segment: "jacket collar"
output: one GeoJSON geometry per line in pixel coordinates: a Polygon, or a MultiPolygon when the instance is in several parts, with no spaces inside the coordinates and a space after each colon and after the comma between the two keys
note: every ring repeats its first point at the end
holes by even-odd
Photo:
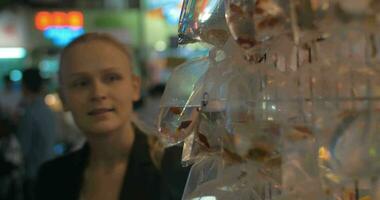
{"type": "MultiPolygon", "coordinates": [[[[147,136],[138,129],[134,127],[135,138],[131,149],[131,153],[129,155],[129,160],[128,164],[127,171],[124,176],[123,187],[121,195],[121,199],[125,199],[125,197],[128,192],[131,185],[133,185],[134,180],[137,174],[144,174],[148,171],[147,176],[155,167],[151,159],[149,152],[149,147],[147,139],[147,136]]],[[[75,171],[72,175],[74,175],[73,179],[76,179],[75,183],[78,183],[77,187],[73,186],[78,190],[74,192],[77,194],[77,200],[79,198],[81,187],[83,184],[83,178],[84,172],[87,166],[91,150],[91,149],[87,141],[82,148],[78,152],[78,161],[74,167],[75,171]]]]}

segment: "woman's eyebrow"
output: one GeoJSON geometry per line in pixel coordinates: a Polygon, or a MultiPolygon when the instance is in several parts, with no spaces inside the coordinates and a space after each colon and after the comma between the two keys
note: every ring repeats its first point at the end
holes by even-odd
{"type": "MultiPolygon", "coordinates": [[[[73,77],[88,76],[89,74],[88,72],[80,71],[73,71],[75,72],[70,72],[68,73],[69,77],[73,77]]],[[[122,67],[107,67],[109,68],[102,69],[101,68],[100,73],[115,72],[118,72],[122,70],[122,67]]]]}
{"type": "Polygon", "coordinates": [[[69,72],[69,77],[76,77],[81,76],[85,76],[88,74],[84,72],[71,72],[70,74],[69,72]]]}
{"type": "Polygon", "coordinates": [[[102,72],[106,72],[119,71],[121,70],[121,67],[108,67],[110,68],[103,69],[102,72]]]}

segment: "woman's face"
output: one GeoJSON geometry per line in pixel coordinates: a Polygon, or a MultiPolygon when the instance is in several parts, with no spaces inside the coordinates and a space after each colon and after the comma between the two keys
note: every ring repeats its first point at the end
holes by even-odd
{"type": "Polygon", "coordinates": [[[130,122],[133,101],[139,100],[140,94],[139,92],[140,82],[139,78],[133,75],[129,58],[119,49],[106,41],[96,40],[78,44],[72,47],[65,53],[61,63],[61,93],[65,108],[71,111],[78,127],[87,134],[106,134],[113,131],[123,130],[130,122]]]}

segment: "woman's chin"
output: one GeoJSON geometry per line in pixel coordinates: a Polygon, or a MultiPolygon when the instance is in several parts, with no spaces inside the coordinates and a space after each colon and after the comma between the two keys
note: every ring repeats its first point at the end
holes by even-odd
{"type": "Polygon", "coordinates": [[[118,123],[109,123],[111,122],[105,123],[101,122],[96,124],[95,124],[87,129],[87,136],[107,136],[115,132],[116,131],[121,129],[121,125],[118,123]]]}

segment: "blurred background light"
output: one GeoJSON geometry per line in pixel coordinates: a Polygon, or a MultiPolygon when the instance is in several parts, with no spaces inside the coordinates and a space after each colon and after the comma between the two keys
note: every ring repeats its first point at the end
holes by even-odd
{"type": "Polygon", "coordinates": [[[168,24],[175,25],[177,25],[179,21],[180,11],[181,13],[181,7],[182,1],[180,0],[159,0],[161,1],[153,0],[146,0],[147,9],[150,10],[162,9],[161,10],[163,15],[168,24]]]}
{"type": "Polygon", "coordinates": [[[44,99],[45,104],[51,109],[52,109],[52,110],[57,112],[62,111],[62,103],[60,99],[58,94],[56,93],[49,93],[51,94],[47,94],[44,99]]]}
{"type": "Polygon", "coordinates": [[[54,76],[58,72],[58,68],[59,62],[58,64],[58,59],[53,57],[54,58],[48,58],[41,60],[41,62],[39,64],[40,73],[41,77],[46,78],[50,78],[54,76]]]}
{"type": "Polygon", "coordinates": [[[154,46],[156,51],[162,51],[166,50],[167,46],[166,42],[162,41],[158,41],[154,44],[156,45],[154,46]]]}
{"type": "Polygon", "coordinates": [[[15,59],[24,58],[26,55],[26,50],[24,48],[14,47],[7,47],[5,48],[0,48],[0,59],[15,59]]]}
{"type": "Polygon", "coordinates": [[[22,72],[20,70],[14,69],[16,70],[12,70],[9,75],[10,75],[10,79],[14,82],[17,82],[21,80],[22,78],[22,72]]]}
{"type": "Polygon", "coordinates": [[[146,0],[146,4],[148,9],[156,9],[170,5],[176,5],[182,3],[182,0],[158,0],[160,1],[156,0],[146,0]]]}
{"type": "Polygon", "coordinates": [[[82,11],[67,11],[69,12],[57,11],[50,12],[46,11],[41,11],[36,13],[34,21],[36,29],[43,31],[44,36],[48,39],[52,41],[53,44],[59,47],[64,47],[74,39],[84,33],[83,24],[84,26],[84,19],[82,11]]]}
{"type": "Polygon", "coordinates": [[[166,21],[170,24],[178,24],[179,22],[179,18],[181,10],[181,7],[176,4],[171,5],[162,7],[164,18],[165,16],[166,21]]]}
{"type": "Polygon", "coordinates": [[[50,27],[44,30],[44,36],[52,41],[53,43],[54,44],[60,47],[64,47],[65,46],[77,37],[78,37],[86,32],[84,30],[83,28],[75,29],[68,27],[50,27]]]}
{"type": "Polygon", "coordinates": [[[84,24],[84,20],[83,13],[79,11],[71,11],[67,12],[57,11],[51,12],[45,11],[41,11],[36,13],[35,18],[35,26],[37,29],[42,31],[48,29],[46,28],[55,27],[69,27],[74,29],[77,28],[82,28],[84,24]]]}

